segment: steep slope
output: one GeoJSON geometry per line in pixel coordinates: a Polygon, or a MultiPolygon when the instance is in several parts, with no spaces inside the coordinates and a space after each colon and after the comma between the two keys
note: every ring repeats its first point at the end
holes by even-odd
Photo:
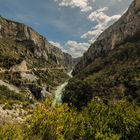
{"type": "Polygon", "coordinates": [[[107,103],[109,100],[113,100],[114,103],[118,102],[119,99],[125,98],[130,101],[134,101],[138,104],[140,104],[140,33],[140,28],[139,24],[140,18],[140,3],[138,0],[134,0],[126,14],[122,18],[103,33],[101,35],[93,45],[89,49],[84,55],[84,56],[75,68],[73,73],[76,74],[69,82],[63,95],[63,102],[66,102],[80,108],[86,105],[93,97],[97,96],[97,101],[103,99],[107,103]],[[122,29],[122,31],[119,30],[122,29]],[[114,38],[115,35],[115,40],[114,38]]]}
{"type": "Polygon", "coordinates": [[[72,103],[75,106],[79,108],[86,105],[92,98],[97,96],[98,98],[96,99],[100,100],[100,98],[104,99],[104,101],[108,102],[109,100],[113,100],[114,104],[115,103],[119,100],[125,97],[126,98],[130,101],[134,101],[140,104],[140,39],[138,42],[128,43],[124,44],[119,47],[115,49],[106,56],[104,57],[99,57],[81,72],[70,80],[68,86],[67,86],[65,91],[63,94],[63,101],[68,103],[72,103]]]}
{"type": "Polygon", "coordinates": [[[106,54],[112,50],[118,47],[122,44],[128,41],[135,41],[139,39],[140,33],[140,24],[139,26],[140,20],[140,1],[138,0],[134,0],[132,4],[130,6],[127,12],[114,24],[102,33],[98,38],[90,47],[88,50],[84,55],[80,62],[78,63],[73,72],[74,75],[78,73],[88,65],[92,62],[98,57],[102,56],[106,54]]]}
{"type": "Polygon", "coordinates": [[[0,17],[0,80],[8,85],[8,84],[16,86],[18,89],[27,90],[27,89],[37,98],[35,99],[45,98],[49,95],[47,95],[48,92],[52,94],[53,96],[53,92],[55,88],[69,78],[68,74],[67,76],[67,71],[71,69],[73,66],[73,61],[72,56],[68,54],[63,52],[58,48],[52,45],[42,36],[36,32],[31,28],[23,24],[0,17]]]}
{"type": "Polygon", "coordinates": [[[71,67],[72,65],[72,57],[68,54],[64,53],[58,48],[52,45],[42,36],[32,29],[32,28],[25,25],[24,24],[9,20],[6,19],[2,17],[0,17],[0,38],[7,38],[20,44],[26,47],[26,49],[32,53],[35,58],[40,59],[45,62],[46,60],[46,65],[48,61],[49,62],[54,63],[54,64],[66,67],[71,67]],[[65,61],[67,56],[69,59],[69,61],[67,62],[65,61]]]}

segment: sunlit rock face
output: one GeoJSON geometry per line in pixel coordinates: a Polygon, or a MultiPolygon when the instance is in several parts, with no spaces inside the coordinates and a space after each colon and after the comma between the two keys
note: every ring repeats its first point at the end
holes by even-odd
{"type": "Polygon", "coordinates": [[[28,70],[27,66],[26,61],[22,61],[21,63],[14,66],[9,70],[14,71],[16,71],[23,72],[21,71],[26,72],[28,70]]]}
{"type": "Polygon", "coordinates": [[[46,60],[46,61],[50,61],[62,66],[67,67],[71,67],[72,63],[72,58],[70,55],[63,52],[62,51],[62,50],[49,43],[45,38],[35,31],[32,28],[25,25],[24,24],[9,20],[6,19],[2,17],[0,17],[0,38],[2,38],[2,37],[10,39],[22,44],[23,45],[27,47],[34,55],[34,56],[38,58],[42,58],[46,60]]]}
{"type": "Polygon", "coordinates": [[[88,50],[83,56],[80,61],[76,66],[73,72],[74,75],[78,73],[97,58],[97,57],[102,56],[106,54],[110,51],[117,47],[126,42],[131,42],[140,39],[140,0],[134,0],[125,14],[114,24],[103,32],[98,38],[90,47],[88,50]]]}

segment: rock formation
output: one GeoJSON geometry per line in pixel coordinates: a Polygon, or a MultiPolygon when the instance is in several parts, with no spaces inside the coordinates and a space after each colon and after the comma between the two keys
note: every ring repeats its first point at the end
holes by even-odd
{"type": "Polygon", "coordinates": [[[26,66],[26,61],[22,61],[21,63],[14,66],[9,70],[11,71],[15,71],[24,72],[28,71],[27,64],[26,66]]]}
{"type": "Polygon", "coordinates": [[[43,58],[46,61],[50,61],[63,66],[66,67],[71,67],[72,61],[72,57],[68,54],[64,53],[58,48],[49,43],[45,38],[32,29],[32,28],[25,25],[24,24],[9,20],[6,19],[2,17],[0,17],[0,35],[1,39],[2,37],[10,39],[15,41],[23,45],[33,53],[35,57],[39,58],[43,58]],[[65,59],[66,58],[68,59],[65,59]]]}
{"type": "Polygon", "coordinates": [[[140,0],[134,0],[125,14],[114,24],[103,32],[97,39],[90,47],[87,52],[85,52],[79,63],[76,66],[73,72],[74,75],[78,73],[83,69],[97,58],[97,57],[106,55],[107,53],[117,47],[126,42],[130,42],[135,41],[139,38],[140,34],[140,0]]]}

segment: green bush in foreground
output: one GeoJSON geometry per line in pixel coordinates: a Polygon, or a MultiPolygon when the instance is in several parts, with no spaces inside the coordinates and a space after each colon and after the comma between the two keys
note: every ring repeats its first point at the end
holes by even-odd
{"type": "Polygon", "coordinates": [[[1,127],[0,128],[0,140],[23,140],[23,134],[22,130],[13,125],[5,125],[1,127]]]}
{"type": "Polygon", "coordinates": [[[4,126],[1,129],[0,134],[0,138],[5,140],[7,139],[14,140],[15,138],[19,140],[21,139],[30,140],[72,140],[76,139],[83,140],[140,140],[140,108],[137,106],[129,103],[123,100],[119,102],[115,105],[111,103],[108,105],[104,104],[102,101],[98,102],[95,100],[93,100],[81,112],[71,109],[66,105],[59,106],[53,107],[51,102],[40,104],[31,117],[27,119],[27,120],[22,129],[22,131],[14,126],[10,127],[4,126]]]}

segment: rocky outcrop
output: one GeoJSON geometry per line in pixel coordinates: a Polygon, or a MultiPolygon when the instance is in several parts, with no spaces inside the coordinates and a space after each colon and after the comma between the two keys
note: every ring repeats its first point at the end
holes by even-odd
{"type": "Polygon", "coordinates": [[[34,54],[34,57],[43,59],[46,61],[48,61],[66,67],[71,65],[72,58],[68,53],[67,55],[64,53],[58,48],[49,43],[45,38],[32,29],[32,28],[25,25],[24,24],[9,20],[6,19],[2,17],[0,17],[0,35],[1,39],[2,37],[10,39],[15,41],[23,45],[34,54]],[[65,58],[66,58],[69,57],[70,61],[66,62],[65,58]]]}
{"type": "Polygon", "coordinates": [[[103,56],[109,52],[122,44],[126,42],[131,42],[140,39],[140,0],[134,0],[125,14],[114,24],[102,33],[98,38],[90,47],[87,52],[85,52],[79,63],[76,65],[74,71],[73,69],[73,73],[74,75],[78,73],[88,65],[92,62],[98,57],[103,56]]]}
{"type": "Polygon", "coordinates": [[[21,63],[14,66],[10,68],[10,71],[13,71],[24,72],[28,71],[27,65],[25,60],[24,59],[21,63]]]}
{"type": "Polygon", "coordinates": [[[31,82],[34,82],[38,80],[38,77],[33,74],[24,72],[21,72],[20,75],[22,79],[25,79],[31,82]]]}

